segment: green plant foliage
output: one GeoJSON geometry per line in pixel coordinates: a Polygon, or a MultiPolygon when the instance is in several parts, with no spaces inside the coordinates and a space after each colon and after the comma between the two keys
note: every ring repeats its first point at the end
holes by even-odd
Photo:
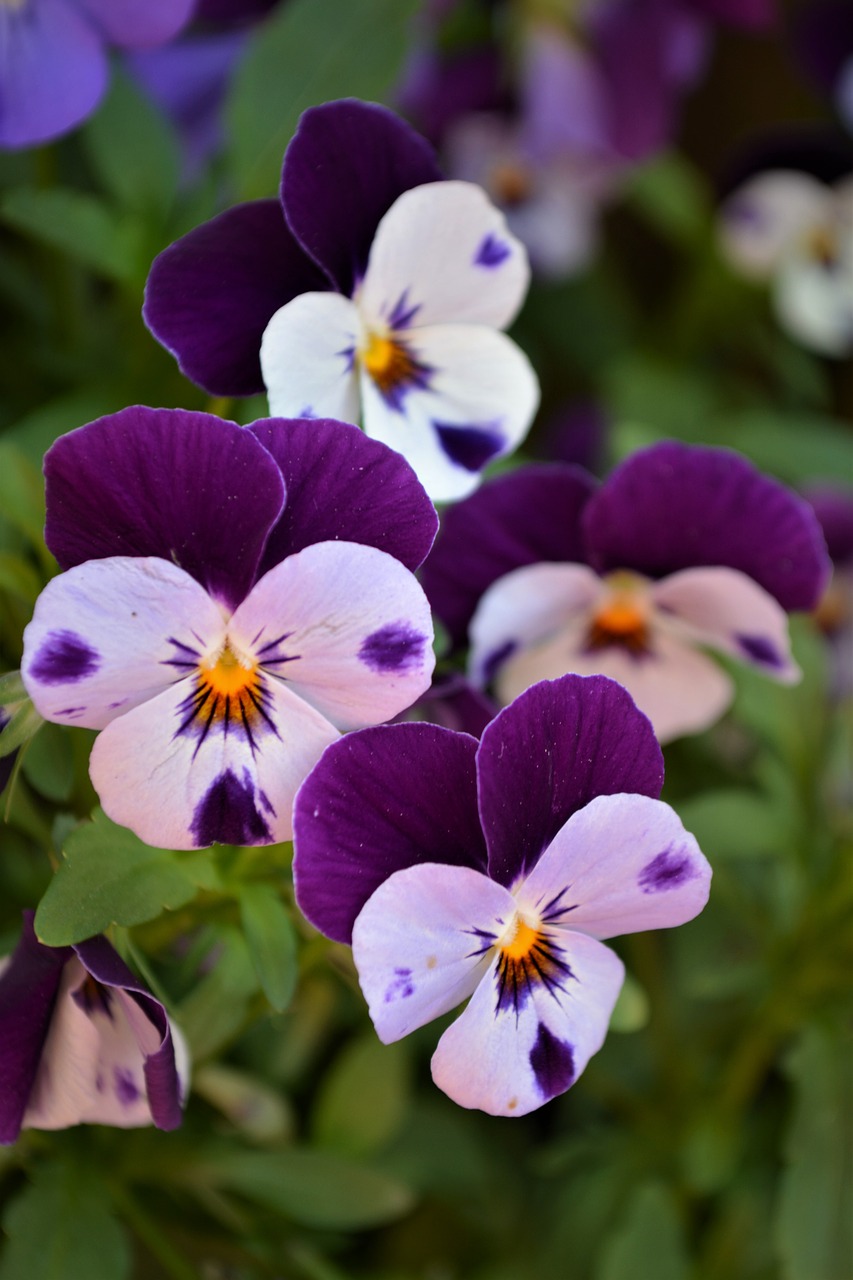
{"type": "Polygon", "coordinates": [[[410,1090],[407,1047],[403,1044],[383,1045],[371,1035],[350,1042],[328,1073],[314,1109],[312,1128],[316,1144],[355,1156],[366,1156],[382,1148],[397,1135],[406,1117],[410,1090]]]}
{"type": "Polygon", "coordinates": [[[0,220],[22,233],[68,256],[106,279],[122,283],[144,280],[148,264],[144,257],[142,224],[131,216],[117,212],[93,196],[68,188],[49,189],[21,188],[7,192],[0,203],[0,220]]]}
{"type": "Polygon", "coordinates": [[[621,1222],[615,1227],[602,1253],[602,1261],[595,1280],[686,1280],[689,1272],[682,1227],[672,1198],[665,1187],[655,1182],[637,1186],[632,1195],[621,1222]]]}
{"type": "Polygon", "coordinates": [[[149,99],[127,76],[119,73],[113,76],[107,98],[82,131],[82,141],[97,176],[105,189],[121,207],[146,215],[162,216],[168,213],[175,199],[179,175],[179,151],[173,130],[149,99]],[[127,162],[129,154],[133,159],[132,165],[127,162]]]}
{"type": "Polygon", "coordinates": [[[241,919],[247,943],[260,984],[272,1007],[279,1013],[288,1007],[295,991],[298,974],[296,940],[290,918],[274,886],[263,884],[249,884],[240,889],[241,919]]]}

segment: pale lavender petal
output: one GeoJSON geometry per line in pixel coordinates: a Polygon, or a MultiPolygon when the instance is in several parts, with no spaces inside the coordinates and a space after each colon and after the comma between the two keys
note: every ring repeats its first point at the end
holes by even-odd
{"type": "Polygon", "coordinates": [[[124,47],[143,47],[161,44],[175,36],[187,23],[195,8],[195,0],[76,0],[76,4],[89,16],[93,24],[111,43],[124,47]]]}
{"type": "Polygon", "coordinates": [[[532,154],[542,161],[563,153],[609,152],[606,83],[589,52],[579,43],[565,37],[555,26],[534,25],[528,30],[523,49],[521,113],[525,140],[532,154]]]}
{"type": "Polygon", "coordinates": [[[829,225],[826,230],[838,237],[838,251],[829,264],[811,249],[807,240],[799,242],[783,261],[773,283],[773,300],[780,323],[794,339],[810,349],[826,356],[841,359],[853,351],[853,209],[846,224],[839,219],[837,226],[829,225]]]}
{"type": "Polygon", "coordinates": [[[360,421],[358,383],[355,368],[356,350],[361,341],[361,325],[357,310],[350,300],[334,293],[305,292],[277,310],[265,328],[260,345],[260,362],[271,413],[275,417],[330,418],[356,424],[360,421]]]}
{"type": "Polygon", "coordinates": [[[349,734],[329,748],[298,792],[294,809],[294,875],[298,907],[315,926],[334,940],[350,943],[354,920],[372,893],[394,872],[427,861],[486,870],[486,853],[477,810],[474,756],[477,744],[473,738],[428,724],[400,724],[349,734]]]}
{"type": "Polygon", "coordinates": [[[719,229],[720,247],[725,257],[742,273],[754,279],[766,279],[778,266],[784,254],[807,229],[824,218],[829,207],[830,195],[827,186],[807,173],[784,169],[759,172],[728,196],[721,208],[719,229]]]}

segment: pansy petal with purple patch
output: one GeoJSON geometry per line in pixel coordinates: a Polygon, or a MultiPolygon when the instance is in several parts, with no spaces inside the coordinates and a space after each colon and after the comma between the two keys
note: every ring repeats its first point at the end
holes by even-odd
{"type": "Polygon", "coordinates": [[[260,361],[271,414],[278,417],[331,418],[357,424],[360,418],[357,379],[355,371],[356,349],[361,340],[361,323],[356,308],[350,300],[334,293],[305,292],[276,311],[264,330],[260,346],[260,361]]]}
{"type": "Polygon", "coordinates": [[[667,441],[636,453],[618,467],[584,509],[583,524],[591,564],[600,571],[630,569],[654,578],[701,565],[723,566],[746,573],[788,609],[809,609],[817,602],[828,578],[829,566],[819,526],[808,504],[779,482],[758,472],[745,458],[727,450],[667,441]]]}
{"type": "Polygon", "coordinates": [[[533,465],[487,481],[479,491],[446,512],[438,539],[424,566],[422,576],[424,587],[433,607],[458,646],[465,642],[469,620],[486,588],[498,578],[523,565],[544,561],[561,562],[581,562],[585,560],[579,516],[596,486],[594,479],[579,469],[562,465],[533,465]]]}
{"type": "Polygon", "coordinates": [[[436,324],[467,323],[503,329],[511,323],[524,299],[531,276],[525,248],[507,228],[505,219],[480,187],[468,182],[446,181],[415,188],[400,197],[380,222],[371,251],[365,280],[357,296],[359,305],[370,328],[419,328],[436,324]]]}
{"type": "Polygon", "coordinates": [[[278,467],[257,439],[235,424],[204,413],[137,406],[95,421],[58,439],[45,457],[47,515],[45,533],[47,544],[63,568],[110,556],[155,556],[174,562],[232,608],[244,597],[252,583],[268,535],[284,505],[284,487],[278,467]]]}
{"type": "Polygon", "coordinates": [[[393,1042],[452,1009],[470,996],[489,966],[494,940],[514,914],[515,904],[509,892],[476,869],[427,862],[398,871],[378,887],[365,904],[352,927],[353,958],[376,1032],[383,1043],[393,1042]]]}
{"type": "Polygon", "coordinates": [[[332,420],[271,420],[256,421],[250,428],[278,464],[286,485],[287,499],[284,511],[270,534],[259,572],[260,576],[288,556],[316,542],[342,540],[377,547],[415,571],[429,551],[438,526],[437,513],[409,465],[397,453],[370,439],[354,426],[332,420]]]}
{"type": "Polygon", "coordinates": [[[25,629],[22,674],[28,692],[40,713],[52,721],[100,729],[194,670],[201,658],[220,647],[224,633],[223,613],[194,579],[170,562],[155,558],[115,557],[84,563],[53,579],[38,598],[32,622],[25,629]]]}
{"type": "Polygon", "coordinates": [[[649,722],[619,685],[603,677],[583,678],[571,675],[533,686],[500,713],[484,731],[477,755],[479,806],[489,853],[489,874],[508,888],[528,874],[564,823],[595,796],[626,792],[658,798],[663,781],[663,758],[649,722]]]}
{"type": "Polygon", "coordinates": [[[372,893],[394,872],[427,861],[486,870],[486,853],[477,810],[474,758],[477,742],[468,736],[427,724],[401,724],[351,733],[328,749],[298,792],[294,810],[294,875],[298,907],[317,928],[336,941],[349,943],[354,920],[372,893]]]}
{"type": "Polygon", "coordinates": [[[462,1014],[444,1033],[432,1058],[432,1079],[457,1105],[503,1116],[520,1116],[533,1111],[571,1086],[603,1043],[611,1014],[624,978],[624,966],[614,953],[597,940],[580,933],[554,932],[561,968],[554,982],[533,981],[516,1004],[501,1005],[499,965],[491,966],[462,1014]]]}
{"type": "Polygon", "coordinates": [[[296,132],[287,149],[282,170],[281,200],[290,229],[311,259],[320,266],[337,289],[349,296],[363,275],[371,245],[381,218],[402,193],[421,184],[437,182],[442,177],[431,146],[406,123],[387,108],[371,103],[348,98],[313,107],[303,113],[296,132]]]}
{"type": "Polygon", "coordinates": [[[262,334],[274,313],[298,294],[328,287],[324,276],[303,252],[288,228],[276,200],[261,200],[235,206],[181,237],[155,258],[146,285],[143,317],[157,340],[175,356],[183,373],[211,394],[227,396],[249,395],[264,391],[259,359],[262,334]]]}
{"type": "Polygon", "coordinates": [[[516,893],[519,908],[552,926],[579,930],[601,939],[644,930],[676,926],[696,917],[707,902],[712,871],[692,835],[685,831],[676,813],[666,804],[644,796],[621,794],[597,797],[567,821],[516,893]]]}
{"type": "Polygon", "coordinates": [[[813,225],[823,221],[831,198],[827,186],[809,174],[792,170],[777,169],[758,173],[735,190],[721,207],[719,234],[722,252],[742,273],[756,279],[765,279],[774,271],[790,246],[813,225]]]}

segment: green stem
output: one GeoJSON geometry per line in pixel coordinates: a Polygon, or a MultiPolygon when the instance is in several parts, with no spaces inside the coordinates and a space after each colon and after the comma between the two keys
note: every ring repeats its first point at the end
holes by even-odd
{"type": "Polygon", "coordinates": [[[198,1273],[173,1246],[125,1187],[114,1185],[112,1189],[112,1195],[120,1214],[149,1251],[158,1261],[171,1280],[199,1280],[198,1273]]]}

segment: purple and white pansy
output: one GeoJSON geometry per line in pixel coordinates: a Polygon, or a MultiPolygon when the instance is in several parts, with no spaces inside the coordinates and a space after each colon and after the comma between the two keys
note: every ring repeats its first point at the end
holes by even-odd
{"type": "Polygon", "coordinates": [[[442,180],[429,144],[389,111],[375,105],[346,99],[306,111],[284,157],[280,200],[239,205],[180,239],[155,260],[148,281],[144,314],[152,333],[177,356],[183,371],[214,394],[247,394],[266,388],[274,415],[333,418],[356,423],[407,458],[434,500],[455,499],[473,490],[486,463],[513,450],[526,434],[538,404],[538,383],[527,358],[503,332],[522,304],[530,275],[525,251],[479,187],[442,180]]]}
{"type": "Polygon", "coordinates": [[[90,760],[90,775],[107,814],[153,845],[174,848],[281,841],[291,836],[291,799],[322,750],[342,732],[392,718],[428,688],[433,662],[430,608],[413,574],[433,539],[438,517],[412,471],[401,458],[342,422],[265,420],[245,429],[207,414],[136,407],[98,420],[58,440],[46,457],[47,503],[46,541],[65,571],[43,591],[24,637],[23,681],[40,714],[58,723],[100,729],[90,760]]]}
{"type": "Polygon", "coordinates": [[[813,609],[827,581],[829,566],[821,531],[808,504],[739,456],[726,450],[665,442],[632,455],[601,485],[571,466],[532,466],[497,479],[448,513],[442,533],[423,571],[424,585],[435,610],[458,645],[470,636],[470,674],[479,687],[491,686],[502,705],[533,683],[568,672],[606,674],[622,683],[650,718],[661,741],[706,729],[724,713],[734,695],[731,678],[703,650],[707,648],[731,656],[782,682],[796,682],[800,673],[791,656],[786,611],[813,609]]]}
{"type": "Polygon", "coordinates": [[[355,965],[380,1040],[392,1042],[471,999],[440,1040],[431,1064],[434,1082],[460,1105],[504,1116],[523,1116],[571,1086],[602,1043],[625,974],[621,960],[599,940],[635,931],[679,925],[699,914],[708,899],[710,866],[671,808],[657,800],[663,780],[662,756],[649,723],[620,686],[605,678],[568,676],[532,687],[485,728],[482,741],[428,724],[384,726],[351,735],[328,749],[297,795],[294,813],[296,898],[307,918],[332,939],[352,943],[355,965]]]}
{"type": "Polygon", "coordinates": [[[69,947],[54,948],[39,943],[32,924],[33,912],[25,912],[21,939],[13,954],[0,963],[0,1143],[15,1143],[22,1128],[58,1129],[86,1122],[128,1128],[152,1124],[166,1130],[180,1126],[189,1073],[185,1045],[161,1003],[140,984],[108,941],[101,935],[69,947]]]}

